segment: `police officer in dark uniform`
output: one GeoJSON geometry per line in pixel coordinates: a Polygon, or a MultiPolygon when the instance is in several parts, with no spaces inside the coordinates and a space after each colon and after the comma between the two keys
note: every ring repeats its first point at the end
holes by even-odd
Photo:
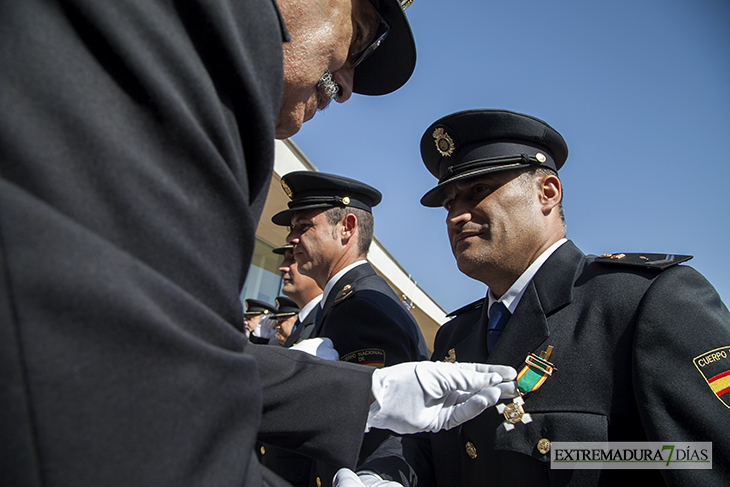
{"type": "Polygon", "coordinates": [[[440,182],[420,200],[426,207],[446,207],[449,239],[460,271],[490,287],[486,297],[458,311],[437,333],[432,360],[509,364],[518,370],[518,387],[524,395],[515,402],[509,401],[452,430],[388,440],[362,468],[380,473],[383,477],[418,486],[563,486],[621,485],[629,481],[649,485],[730,485],[730,438],[725,427],[730,409],[730,394],[725,377],[730,373],[730,314],[712,286],[692,268],[681,264],[692,257],[679,255],[614,253],[587,257],[565,236],[561,183],[557,173],[567,158],[568,148],[560,134],[544,122],[530,116],[501,110],[470,110],[446,116],[430,126],[421,139],[421,154],[428,169],[440,182]],[[553,442],[713,442],[713,470],[575,470],[551,469],[550,453],[553,442]]]}
{"type": "Polygon", "coordinates": [[[274,326],[275,333],[270,339],[269,344],[277,344],[283,346],[285,342],[289,337],[294,327],[300,310],[296,302],[285,296],[280,296],[276,298],[277,309],[272,317],[278,322],[274,326]]]}
{"type": "Polygon", "coordinates": [[[273,482],[253,454],[255,438],[263,436],[348,465],[356,458],[371,393],[372,375],[345,364],[324,364],[275,347],[250,347],[243,332],[239,294],[250,266],[255,232],[272,175],[275,136],[286,137],[298,129],[297,123],[282,128],[278,122],[292,114],[282,98],[326,99],[318,85],[328,66],[336,85],[331,94],[345,102],[350,93],[384,94],[404,85],[415,64],[415,44],[399,1],[362,2],[362,12],[350,12],[351,0],[341,0],[341,8],[321,9],[309,1],[235,0],[145,1],[33,0],[1,3],[0,12],[0,124],[0,431],[0,485],[259,485],[273,482]],[[333,25],[331,38],[316,38],[316,50],[301,45],[343,10],[347,18],[333,25]],[[306,393],[280,382],[293,374],[327,379],[308,384],[306,393]],[[371,13],[373,36],[341,36],[371,13]],[[292,421],[290,411],[305,408],[311,415],[306,429],[292,421]],[[320,397],[328,395],[328,408],[322,409],[320,397]],[[304,83],[284,82],[300,74],[304,83]]]}
{"type": "MultiPolygon", "coordinates": [[[[299,272],[313,278],[324,291],[313,336],[330,338],[342,361],[378,367],[393,365],[401,362],[421,360],[429,356],[417,324],[409,311],[382,277],[378,276],[365,257],[372,241],[373,223],[371,208],[381,201],[381,192],[364,183],[336,175],[306,171],[287,173],[280,182],[291,199],[287,208],[272,217],[274,224],[292,227],[286,241],[292,245],[299,272]]],[[[362,452],[369,453],[385,436],[385,432],[372,432],[366,435],[362,452]]],[[[328,486],[328,474],[318,475],[324,484],[328,486]]]]}
{"type": "Polygon", "coordinates": [[[244,313],[244,326],[249,338],[252,343],[268,343],[270,337],[264,337],[258,336],[254,333],[257,329],[261,319],[268,317],[277,311],[277,308],[263,301],[254,299],[246,299],[244,303],[246,307],[246,311],[244,313]]]}
{"type": "Polygon", "coordinates": [[[279,267],[284,282],[282,293],[293,299],[300,308],[299,318],[291,334],[284,344],[286,348],[312,336],[315,326],[315,320],[318,313],[318,305],[322,297],[322,290],[313,279],[298,272],[298,266],[293,256],[292,245],[288,244],[273,249],[274,253],[285,256],[279,267]]]}

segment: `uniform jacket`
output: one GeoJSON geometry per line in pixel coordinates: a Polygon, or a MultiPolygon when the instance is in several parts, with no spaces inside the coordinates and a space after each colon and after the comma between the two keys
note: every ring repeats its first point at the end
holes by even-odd
{"type": "Polygon", "coordinates": [[[255,231],[271,179],[274,151],[274,127],[282,92],[282,42],[288,37],[274,0],[143,1],[33,0],[2,3],[0,20],[0,86],[0,432],[0,485],[152,486],[173,485],[261,485],[269,475],[255,459],[256,436],[338,462],[354,464],[360,446],[370,392],[370,373],[348,364],[329,364],[282,349],[249,345],[242,330],[240,291],[251,261],[255,231]],[[295,410],[311,417],[305,427],[293,420],[295,410]],[[307,378],[307,385],[286,384],[291,376],[307,378]]]}
{"type": "MultiPolygon", "coordinates": [[[[724,425],[730,416],[729,401],[717,397],[694,362],[710,351],[730,346],[730,314],[711,285],[691,267],[680,265],[667,266],[664,270],[635,265],[621,265],[621,259],[586,257],[569,241],[546,261],[529,285],[490,356],[486,348],[486,309],[478,302],[444,325],[436,335],[433,359],[506,364],[521,370],[527,355],[554,347],[549,359],[557,369],[538,390],[525,395],[525,411],[531,414],[532,422],[508,431],[502,425],[504,418],[493,407],[458,428],[430,435],[418,435],[389,440],[364,466],[411,485],[444,487],[493,485],[564,486],[620,485],[629,479],[649,485],[673,484],[680,485],[730,485],[728,465],[730,437],[724,425]],[[713,441],[713,470],[550,470],[548,445],[556,441],[713,441]]],[[[725,370],[730,369],[730,361],[725,361],[725,370]]]]}
{"type": "MultiPolygon", "coordinates": [[[[262,464],[280,476],[294,487],[304,487],[309,485],[313,464],[312,459],[295,452],[271,445],[259,443],[257,454],[262,464]]],[[[312,309],[289,337],[283,346],[288,348],[302,340],[309,338],[314,330],[316,317],[319,309],[318,305],[312,309]]],[[[273,336],[268,345],[282,346],[273,336]]],[[[296,414],[297,421],[300,416],[296,414]]],[[[338,447],[334,444],[333,449],[338,447]]]]}
{"type": "MultiPolygon", "coordinates": [[[[424,340],[415,320],[385,280],[377,274],[368,262],[354,268],[341,277],[322,303],[322,310],[313,335],[330,338],[342,361],[374,367],[390,366],[403,362],[427,359],[428,355],[424,340]]],[[[316,461],[309,483],[314,487],[331,485],[332,478],[340,466],[330,462],[316,461]]],[[[360,454],[361,459],[367,457],[391,432],[373,429],[365,436],[360,454]]]]}
{"type": "Polygon", "coordinates": [[[392,365],[403,362],[424,359],[429,356],[422,335],[414,318],[382,277],[378,276],[370,264],[366,263],[354,268],[341,277],[322,304],[322,310],[314,336],[322,336],[330,338],[342,361],[365,364],[378,367],[392,365]]]}

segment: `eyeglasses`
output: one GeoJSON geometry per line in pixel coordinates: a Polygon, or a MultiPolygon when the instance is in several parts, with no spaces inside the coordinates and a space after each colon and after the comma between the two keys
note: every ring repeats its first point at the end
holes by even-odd
{"type": "Polygon", "coordinates": [[[374,9],[380,20],[374,39],[366,48],[354,56],[353,56],[355,60],[351,66],[351,69],[354,69],[370,56],[380,45],[389,33],[391,27],[382,16],[374,4],[372,0],[368,0],[372,7],[374,9]]]}

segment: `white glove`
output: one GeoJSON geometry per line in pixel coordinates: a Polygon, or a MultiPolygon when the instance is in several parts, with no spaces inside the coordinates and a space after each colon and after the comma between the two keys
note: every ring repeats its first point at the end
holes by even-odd
{"type": "Polygon", "coordinates": [[[256,328],[252,333],[255,337],[258,337],[266,339],[271,337],[276,334],[274,327],[277,323],[277,320],[273,318],[269,318],[268,316],[263,316],[259,321],[256,328]]]}
{"type": "Polygon", "coordinates": [[[289,349],[302,351],[326,360],[336,361],[339,360],[339,354],[334,348],[331,339],[327,338],[318,337],[304,340],[289,348],[289,349]]]}
{"type": "Polygon", "coordinates": [[[334,476],[332,486],[335,487],[404,487],[400,483],[393,481],[382,480],[378,475],[370,472],[363,472],[356,474],[351,470],[342,467],[334,476]]]}
{"type": "Polygon", "coordinates": [[[372,428],[388,429],[397,433],[408,434],[425,431],[434,432],[455,427],[475,417],[487,408],[495,405],[502,395],[513,398],[516,394],[516,387],[514,381],[517,372],[511,367],[495,365],[435,362],[410,362],[375,370],[372,380],[372,393],[375,400],[371,405],[365,432],[372,428]]]}

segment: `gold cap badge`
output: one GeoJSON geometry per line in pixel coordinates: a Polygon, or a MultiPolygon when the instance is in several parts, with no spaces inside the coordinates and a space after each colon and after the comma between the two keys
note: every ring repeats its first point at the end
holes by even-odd
{"type": "Polygon", "coordinates": [[[450,157],[453,153],[455,149],[455,146],[452,138],[446,133],[444,129],[439,127],[440,128],[435,129],[432,135],[433,135],[437,150],[444,157],[450,157]]]}
{"type": "Polygon", "coordinates": [[[280,179],[280,183],[285,193],[290,199],[293,198],[294,194],[293,192],[289,186],[284,179],[280,179]]]}

